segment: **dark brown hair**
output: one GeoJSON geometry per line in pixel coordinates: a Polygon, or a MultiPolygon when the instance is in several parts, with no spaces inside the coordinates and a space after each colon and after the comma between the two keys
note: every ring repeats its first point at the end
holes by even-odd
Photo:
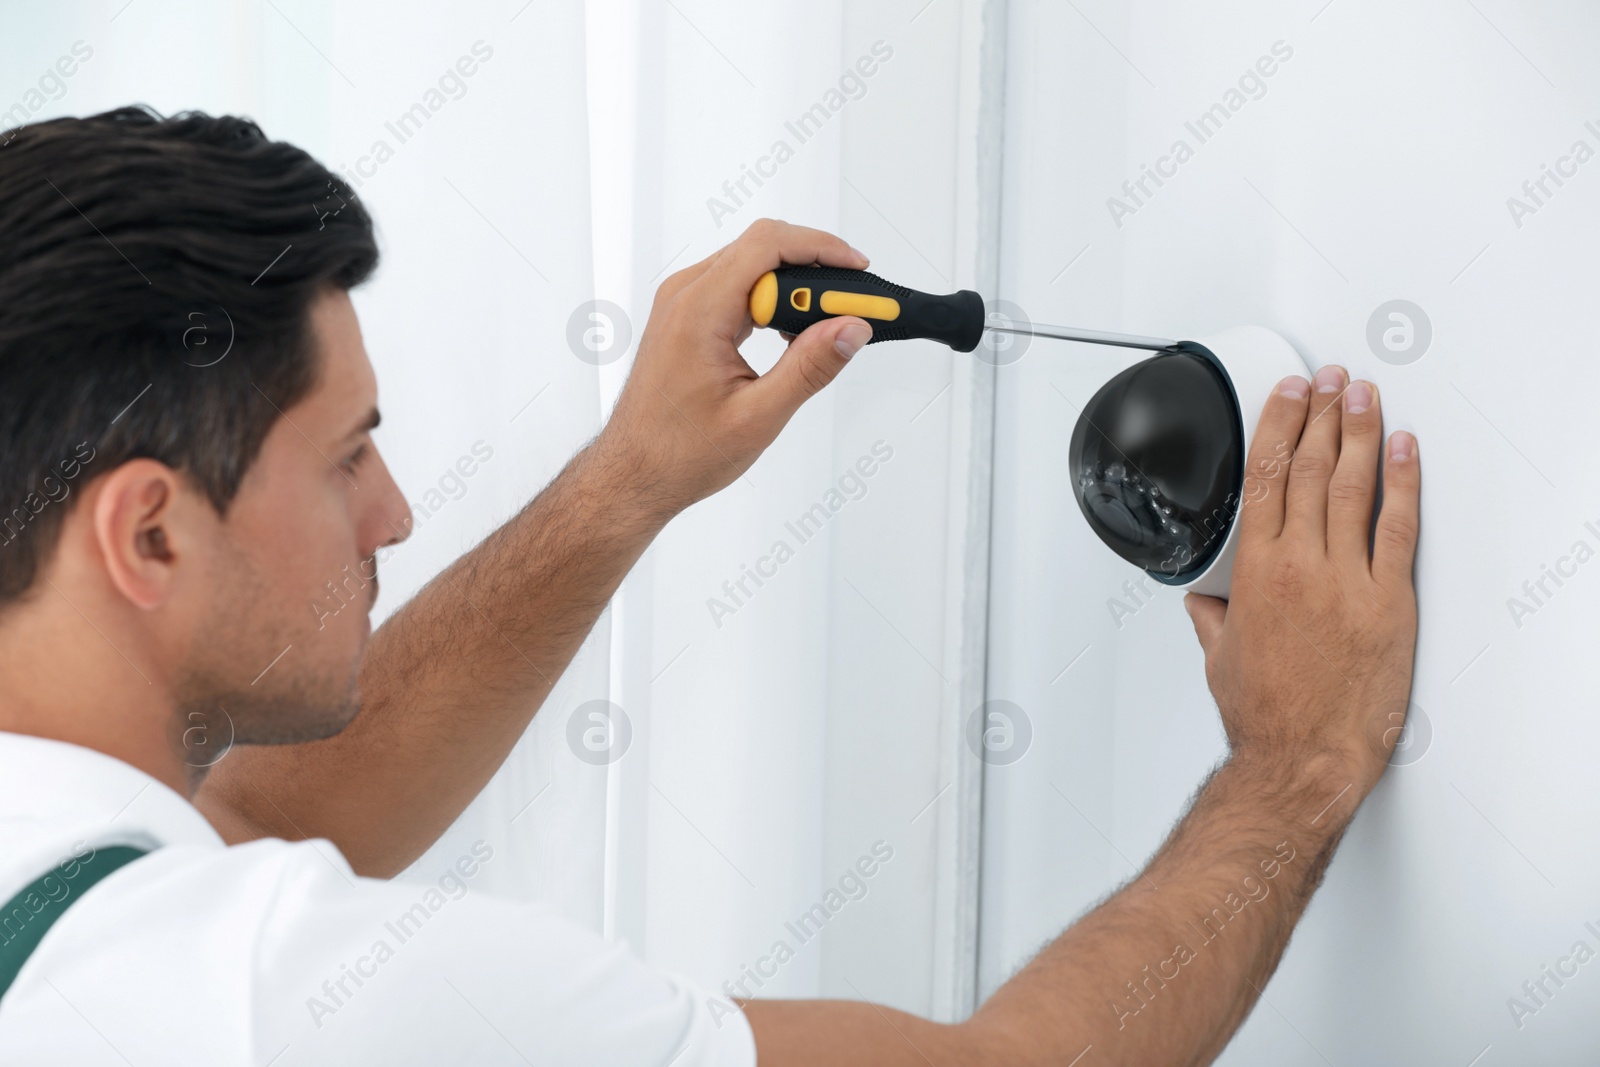
{"type": "Polygon", "coordinates": [[[183,472],[223,515],[276,418],[313,388],[318,362],[309,337],[308,306],[324,287],[354,288],[374,270],[378,255],[370,216],[341,180],[293,144],[269,140],[250,119],[185,112],[166,117],[137,105],[83,118],[61,118],[16,128],[0,148],[0,606],[28,591],[59,538],[62,520],[83,483],[133,458],[151,457],[183,472]]]}

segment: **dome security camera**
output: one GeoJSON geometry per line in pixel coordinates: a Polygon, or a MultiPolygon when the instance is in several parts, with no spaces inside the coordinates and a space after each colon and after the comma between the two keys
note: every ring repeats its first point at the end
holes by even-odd
{"type": "Polygon", "coordinates": [[[1243,325],[1199,341],[1184,341],[1117,374],[1084,405],[1070,441],[1069,460],[1077,501],[1091,528],[1120,557],[1140,567],[1164,585],[1227,599],[1241,509],[1248,504],[1245,467],[1259,411],[1279,381],[1292,374],[1310,377],[1306,363],[1284,337],[1262,327],[1243,325]]]}
{"type": "Polygon", "coordinates": [[[1041,337],[1155,351],[1155,355],[1117,375],[1092,398],[1081,413],[1068,449],[1076,499],[1093,530],[1111,549],[1164,584],[1220,597],[1228,596],[1239,511],[1248,503],[1245,465],[1256,416],[1277,381],[1291,374],[1308,374],[1304,361],[1284,338],[1262,327],[1238,327],[1201,341],[1171,340],[1033,323],[997,307],[992,314],[979,292],[968,290],[942,296],[918,292],[864,271],[812,266],[782,266],[761,276],[748,296],[751,323],[797,335],[824,318],[847,314],[865,318],[873,325],[872,342],[925,338],[939,341],[959,352],[973,351],[988,333],[1041,337]]]}

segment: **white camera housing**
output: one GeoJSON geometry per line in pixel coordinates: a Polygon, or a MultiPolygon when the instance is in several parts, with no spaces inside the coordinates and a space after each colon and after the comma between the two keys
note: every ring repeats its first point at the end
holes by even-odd
{"type": "Polygon", "coordinates": [[[1247,503],[1246,465],[1260,411],[1279,381],[1290,375],[1308,375],[1306,363],[1282,336],[1259,326],[1241,326],[1161,351],[1116,375],[1084,406],[1072,438],[1069,459],[1078,503],[1091,527],[1112,550],[1165,585],[1223,598],[1228,597],[1241,508],[1247,503]]]}
{"type": "MultiPolygon", "coordinates": [[[[1239,406],[1243,430],[1240,463],[1240,486],[1246,486],[1247,464],[1261,410],[1279,382],[1291,375],[1310,377],[1309,368],[1295,348],[1278,333],[1259,326],[1238,326],[1194,342],[1183,342],[1203,350],[1220,365],[1233,390],[1235,403],[1239,406]]],[[[1219,550],[1199,573],[1176,585],[1188,591],[1227,599],[1229,595],[1233,560],[1237,545],[1239,525],[1237,511],[1219,550]]]]}

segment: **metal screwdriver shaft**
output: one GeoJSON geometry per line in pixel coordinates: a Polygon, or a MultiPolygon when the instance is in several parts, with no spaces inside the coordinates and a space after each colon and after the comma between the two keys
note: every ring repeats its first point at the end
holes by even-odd
{"type": "Polygon", "coordinates": [[[1175,349],[1178,343],[1172,340],[1108,332],[1030,323],[1015,323],[1009,326],[996,324],[986,324],[985,329],[992,332],[1016,334],[1156,351],[1165,351],[1175,349]]]}

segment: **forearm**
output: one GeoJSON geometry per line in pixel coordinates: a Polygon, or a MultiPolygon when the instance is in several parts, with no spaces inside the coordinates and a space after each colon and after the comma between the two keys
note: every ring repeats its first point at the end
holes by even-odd
{"type": "Polygon", "coordinates": [[[259,836],[326,837],[336,842],[359,873],[388,877],[404,868],[435,841],[496,771],[575,654],[624,577],[671,515],[601,437],[578,453],[556,479],[517,515],[435,578],[375,633],[361,667],[362,708],[352,725],[336,737],[308,744],[240,749],[215,769],[196,800],[230,840],[259,836]]]}
{"type": "Polygon", "coordinates": [[[1364,789],[1345,786],[1337,771],[1302,767],[1288,773],[1233,762],[1220,769],[1200,791],[1191,809],[1141,875],[1057,938],[963,1024],[945,1025],[875,1005],[855,1002],[753,1000],[744,1005],[765,1066],[808,1063],[861,1064],[1041,1065],[1072,1065],[1092,1045],[1082,1063],[1163,1067],[1208,1063],[1220,1052],[1264,988],[1364,789]]]}
{"type": "Polygon", "coordinates": [[[760,276],[786,262],[864,269],[868,260],[836,236],[762,219],[729,247],[669,277],[659,288],[633,364],[605,430],[529,507],[434,580],[375,635],[361,668],[362,709],[352,724],[334,739],[289,748],[240,751],[218,766],[195,800],[229,842],[267,835],[332,838],[361,874],[397,874],[436,840],[495,772],[565,668],[631,566],[673,514],[728,485],[753,463],[803,402],[832,379],[872,333],[867,322],[847,316],[816,324],[797,337],[771,371],[757,376],[737,348],[750,331],[749,293],[760,276]]]}
{"type": "Polygon", "coordinates": [[[1326,368],[1316,377],[1320,399],[1312,415],[1311,382],[1286,377],[1265,406],[1248,459],[1250,506],[1242,510],[1229,602],[1191,594],[1185,600],[1206,657],[1206,674],[1234,755],[1207,783],[1173,834],[1136,879],[1061,935],[964,1023],[946,1027],[871,1005],[754,1001],[746,1006],[764,1067],[823,1062],[842,1065],[906,1063],[1184,1067],[1212,1062],[1260,996],[1355,809],[1383,774],[1405,715],[1416,637],[1416,606],[1412,577],[1419,517],[1420,472],[1414,438],[1397,433],[1383,452],[1384,504],[1374,526],[1372,511],[1382,439],[1380,414],[1371,383],[1349,383],[1341,368],[1326,368]],[[1275,458],[1286,444],[1292,468],[1275,458]]]}
{"type": "Polygon", "coordinates": [[[1362,793],[1332,770],[1254,766],[1230,761],[1208,781],[1188,813],[1142,874],[1072,927],[994,995],[970,1021],[985,1046],[1010,1049],[1010,1063],[1067,1063],[1092,1044],[1095,1064],[1207,1064],[1223,1049],[1269,979],[1362,793]]]}

